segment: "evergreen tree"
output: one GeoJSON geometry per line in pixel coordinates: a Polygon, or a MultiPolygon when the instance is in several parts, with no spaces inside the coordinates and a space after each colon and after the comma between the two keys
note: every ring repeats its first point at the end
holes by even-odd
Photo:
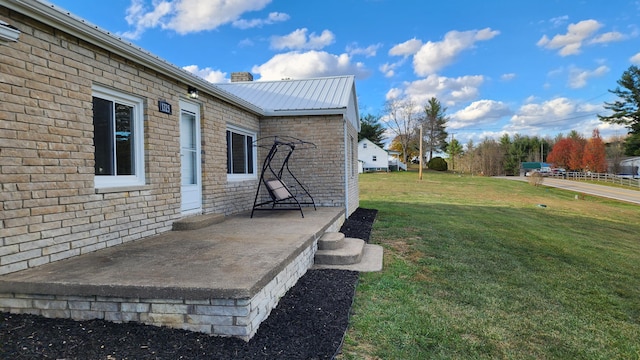
{"type": "Polygon", "coordinates": [[[384,147],[384,141],[386,138],[384,134],[386,130],[383,125],[379,123],[380,118],[371,114],[367,114],[366,116],[360,119],[361,125],[361,129],[358,135],[358,141],[366,138],[378,146],[382,148],[384,147]]]}
{"type": "Polygon", "coordinates": [[[429,161],[433,156],[433,152],[444,151],[447,145],[446,140],[448,135],[446,131],[446,124],[448,119],[445,115],[446,107],[442,107],[441,103],[433,96],[424,107],[424,118],[422,119],[423,135],[426,147],[425,150],[429,152],[429,161]]]}
{"type": "Polygon", "coordinates": [[[598,115],[600,120],[609,123],[625,125],[629,130],[629,136],[625,142],[625,154],[631,156],[636,156],[640,155],[640,70],[637,66],[632,65],[625,71],[617,82],[619,86],[614,90],[608,90],[619,98],[611,103],[605,102],[604,108],[613,112],[611,116],[604,116],[598,115]]]}
{"type": "Polygon", "coordinates": [[[460,156],[461,156],[463,152],[463,148],[462,146],[457,139],[452,139],[449,143],[447,147],[447,153],[448,153],[451,164],[451,170],[455,170],[455,159],[460,156]]]}

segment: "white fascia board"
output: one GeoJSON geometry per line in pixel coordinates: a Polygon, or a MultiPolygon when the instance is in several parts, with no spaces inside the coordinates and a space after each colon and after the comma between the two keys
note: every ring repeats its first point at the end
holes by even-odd
{"type": "Polygon", "coordinates": [[[220,89],[211,83],[194,75],[187,71],[131,43],[125,41],[121,38],[66,11],[54,5],[41,0],[7,0],[2,4],[10,9],[28,16],[81,39],[125,58],[139,63],[153,70],[195,87],[202,92],[208,93],[245,109],[257,115],[264,115],[264,110],[246,101],[220,89]]]}

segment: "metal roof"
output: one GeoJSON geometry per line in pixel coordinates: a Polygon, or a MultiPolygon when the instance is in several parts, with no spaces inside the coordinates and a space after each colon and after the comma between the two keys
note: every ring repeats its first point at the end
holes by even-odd
{"type": "Polygon", "coordinates": [[[302,112],[307,113],[346,114],[349,106],[355,106],[353,93],[355,92],[354,85],[354,76],[338,76],[330,77],[294,80],[262,81],[256,81],[221,83],[215,85],[231,94],[251,103],[265,111],[265,115],[285,115],[302,112]]]}

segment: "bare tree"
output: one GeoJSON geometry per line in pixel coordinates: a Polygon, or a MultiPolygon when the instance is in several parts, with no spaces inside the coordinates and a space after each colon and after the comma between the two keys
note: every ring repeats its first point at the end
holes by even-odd
{"type": "Polygon", "coordinates": [[[624,145],[623,147],[625,137],[617,135],[608,139],[606,147],[607,158],[609,161],[610,167],[609,171],[614,174],[618,174],[621,173],[622,169],[620,162],[624,157],[624,145]]]}
{"type": "Polygon", "coordinates": [[[415,133],[415,123],[416,119],[414,110],[415,106],[411,100],[395,99],[391,99],[385,103],[385,111],[386,115],[383,120],[390,131],[395,134],[401,145],[404,162],[407,162],[408,156],[408,150],[415,133]]]}
{"type": "Polygon", "coordinates": [[[478,158],[481,174],[488,176],[502,175],[504,171],[502,166],[504,154],[501,144],[493,139],[486,139],[478,145],[477,150],[478,158]]]}

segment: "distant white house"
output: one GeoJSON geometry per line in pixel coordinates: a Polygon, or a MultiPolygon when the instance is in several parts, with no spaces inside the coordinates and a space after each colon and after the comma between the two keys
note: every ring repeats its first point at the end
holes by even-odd
{"type": "Polygon", "coordinates": [[[388,156],[389,154],[388,158],[389,170],[394,171],[407,170],[407,165],[400,160],[400,158],[401,152],[392,150],[387,150],[388,156]]]}
{"type": "Polygon", "coordinates": [[[358,161],[360,164],[359,170],[360,172],[397,170],[400,169],[407,170],[406,165],[401,163],[399,165],[397,159],[391,157],[389,151],[385,150],[372,142],[370,139],[363,139],[358,142],[358,161]]]}

